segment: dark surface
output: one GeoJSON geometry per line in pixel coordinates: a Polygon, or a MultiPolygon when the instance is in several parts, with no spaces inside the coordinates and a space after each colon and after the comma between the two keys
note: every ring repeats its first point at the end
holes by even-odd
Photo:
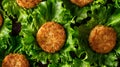
{"type": "Polygon", "coordinates": [[[120,67],[120,58],[116,59],[118,60],[118,66],[116,67],[120,67]]]}
{"type": "Polygon", "coordinates": [[[21,29],[21,24],[16,22],[17,23],[13,23],[12,26],[12,35],[17,36],[19,33],[21,29]]]}
{"type": "Polygon", "coordinates": [[[77,58],[77,56],[74,51],[70,51],[70,55],[73,59],[77,58]]]}
{"type": "Polygon", "coordinates": [[[40,66],[38,67],[48,67],[48,64],[42,64],[41,61],[38,65],[40,66]]]}
{"type": "Polygon", "coordinates": [[[18,21],[17,23],[17,18],[9,17],[12,21],[12,30],[11,34],[12,36],[16,36],[20,34],[19,33],[21,29],[21,25],[18,21]]]}

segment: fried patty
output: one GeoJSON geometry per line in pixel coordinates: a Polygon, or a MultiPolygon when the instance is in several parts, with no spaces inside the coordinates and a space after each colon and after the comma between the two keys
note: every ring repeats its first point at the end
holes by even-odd
{"type": "Polygon", "coordinates": [[[16,0],[18,5],[24,8],[32,8],[36,6],[41,0],[16,0]]]}
{"type": "Polygon", "coordinates": [[[29,67],[29,63],[25,56],[21,54],[10,54],[8,55],[4,58],[4,59],[2,63],[2,67],[29,67]]]}
{"type": "Polygon", "coordinates": [[[46,22],[46,23],[42,25],[40,29],[39,29],[37,33],[37,38],[36,36],[37,40],[37,41],[40,47],[46,52],[51,53],[55,53],[55,52],[60,50],[63,46],[65,42],[66,38],[65,30],[64,30],[63,26],[60,25],[60,24],[53,22],[46,22]]]}
{"type": "Polygon", "coordinates": [[[90,33],[89,38],[89,43],[91,48],[98,53],[107,53],[111,51],[115,46],[116,42],[116,33],[113,28],[101,25],[98,25],[94,28],[93,29],[90,33]]]}
{"type": "Polygon", "coordinates": [[[92,0],[71,0],[71,2],[81,7],[82,7],[94,1],[92,0]]]}
{"type": "Polygon", "coordinates": [[[0,15],[0,28],[2,26],[3,20],[2,15],[0,15]]]}

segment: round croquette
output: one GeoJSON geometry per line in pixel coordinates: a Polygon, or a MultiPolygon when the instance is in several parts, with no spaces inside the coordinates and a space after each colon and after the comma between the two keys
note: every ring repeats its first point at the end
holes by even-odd
{"type": "Polygon", "coordinates": [[[0,15],[0,28],[2,26],[3,20],[2,15],[0,15]]]}
{"type": "Polygon", "coordinates": [[[2,67],[29,67],[29,63],[25,56],[21,54],[16,54],[18,53],[14,54],[10,54],[5,57],[2,63],[2,67]]]}
{"type": "Polygon", "coordinates": [[[94,1],[92,0],[71,0],[71,2],[81,7],[82,7],[94,1]]]}
{"type": "Polygon", "coordinates": [[[18,5],[24,8],[32,8],[36,6],[41,0],[16,0],[18,5]]]}
{"type": "Polygon", "coordinates": [[[65,30],[64,30],[63,26],[60,25],[60,24],[53,22],[46,22],[46,23],[42,25],[40,29],[39,29],[37,33],[37,38],[36,36],[37,40],[37,41],[40,47],[46,52],[51,53],[55,53],[55,52],[60,50],[63,46],[65,42],[66,38],[65,30]]]}
{"type": "Polygon", "coordinates": [[[92,49],[98,53],[107,53],[111,51],[115,46],[116,42],[116,33],[113,28],[101,25],[97,25],[95,28],[94,27],[90,33],[89,38],[89,44],[92,49]]]}

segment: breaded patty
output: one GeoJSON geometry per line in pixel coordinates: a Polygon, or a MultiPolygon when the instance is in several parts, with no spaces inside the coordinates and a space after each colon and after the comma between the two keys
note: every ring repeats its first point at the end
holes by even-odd
{"type": "Polygon", "coordinates": [[[82,7],[94,1],[92,0],[71,0],[71,2],[81,7],[82,7]]]}
{"type": "Polygon", "coordinates": [[[4,59],[2,63],[2,67],[29,67],[29,63],[25,56],[21,54],[10,54],[8,55],[4,58],[4,59]]]}
{"type": "Polygon", "coordinates": [[[3,20],[2,15],[0,15],[0,28],[2,26],[3,20]]]}
{"type": "Polygon", "coordinates": [[[41,0],[16,0],[18,5],[24,8],[32,8],[36,6],[41,0]]]}
{"type": "Polygon", "coordinates": [[[111,51],[115,46],[116,42],[116,33],[113,28],[101,25],[98,25],[94,28],[93,29],[90,33],[89,38],[89,43],[91,48],[98,53],[107,53],[111,51]]]}
{"type": "Polygon", "coordinates": [[[46,22],[46,23],[42,25],[40,29],[38,30],[37,35],[37,41],[40,47],[45,51],[51,53],[53,53],[60,50],[63,46],[65,42],[66,38],[65,30],[64,30],[63,26],[60,25],[60,24],[53,22],[46,22]]]}

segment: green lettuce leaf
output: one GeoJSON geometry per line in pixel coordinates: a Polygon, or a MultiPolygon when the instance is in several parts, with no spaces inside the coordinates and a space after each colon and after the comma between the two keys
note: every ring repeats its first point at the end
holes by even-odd
{"type": "Polygon", "coordinates": [[[120,8],[120,0],[111,0],[116,4],[114,5],[116,8],[120,8]]]}
{"type": "MultiPolygon", "coordinates": [[[[90,66],[101,67],[117,67],[118,61],[116,61],[117,59],[117,55],[115,51],[117,49],[112,50],[110,53],[106,54],[100,54],[95,52],[90,48],[88,40],[89,36],[89,34],[92,29],[93,28],[97,25],[101,24],[106,26],[110,26],[114,28],[118,34],[119,31],[115,29],[119,29],[120,28],[116,25],[120,23],[119,22],[115,22],[117,23],[113,22],[117,20],[118,14],[117,12],[117,15],[115,11],[115,15],[112,11],[112,10],[114,7],[110,4],[106,5],[108,6],[101,6],[101,5],[93,10],[92,8],[91,10],[90,19],[86,21],[86,24],[81,24],[78,29],[79,29],[79,43],[82,48],[83,48],[83,52],[85,53],[85,57],[84,55],[85,59],[84,60],[89,62],[90,66]],[[113,17],[116,18],[116,19],[113,19],[113,17]]],[[[118,43],[118,41],[116,45],[120,44],[118,43]]],[[[95,7],[93,6],[92,6],[90,7],[95,7]]],[[[119,37],[118,35],[117,37],[119,37]]]]}
{"type": "Polygon", "coordinates": [[[35,8],[30,9],[26,9],[21,7],[17,5],[16,0],[4,0],[0,3],[3,9],[3,13],[5,11],[6,14],[3,14],[4,19],[4,23],[0,30],[0,40],[1,44],[0,50],[1,54],[0,55],[1,58],[0,61],[1,64],[3,59],[7,54],[12,53],[20,53],[25,55],[29,61],[31,67],[39,67],[40,63],[49,65],[47,66],[50,67],[117,67],[118,61],[116,61],[120,56],[120,45],[119,47],[120,41],[119,43],[120,37],[120,32],[119,30],[120,22],[119,18],[120,14],[120,9],[117,9],[115,7],[119,8],[119,0],[114,0],[112,1],[116,3],[115,4],[109,3],[106,2],[109,0],[95,0],[90,4],[86,6],[81,8],[74,4],[73,4],[68,0],[44,0],[38,4],[35,8]],[[67,37],[66,40],[64,47],[59,51],[55,53],[52,54],[44,52],[39,46],[36,41],[36,34],[41,25],[49,21],[53,21],[60,24],[65,28],[67,37]],[[110,53],[106,54],[100,54],[93,52],[89,46],[88,40],[89,34],[92,28],[99,24],[100,24],[108,26],[113,27],[117,33],[117,43],[115,49],[113,49],[110,53]],[[11,36],[10,33],[12,29],[12,21],[10,21],[17,18],[16,22],[21,24],[21,30],[18,36],[11,36]],[[9,17],[11,17],[14,19],[9,19],[9,17]]]}
{"type": "Polygon", "coordinates": [[[116,49],[115,47],[116,54],[118,57],[119,59],[120,55],[120,41],[119,43],[120,37],[120,30],[119,32],[120,25],[119,27],[120,23],[120,17],[119,19],[120,15],[120,12],[119,14],[120,9],[116,9],[112,16],[110,17],[107,24],[109,25],[107,26],[112,26],[115,30],[117,33],[117,40],[116,49]]]}
{"type": "Polygon", "coordinates": [[[7,51],[5,50],[9,49],[10,44],[11,46],[9,39],[10,41],[10,35],[12,28],[12,22],[9,18],[3,11],[0,7],[0,11],[4,20],[2,26],[0,28],[0,58],[1,56],[0,61],[0,66],[4,57],[7,53],[7,51]]]}
{"type": "Polygon", "coordinates": [[[14,48],[13,51],[15,53],[21,53],[25,55],[27,55],[26,56],[30,62],[31,66],[36,67],[37,65],[35,64],[42,62],[42,64],[47,64],[47,61],[49,61],[50,65],[52,62],[52,64],[56,63],[60,63],[60,67],[61,67],[61,65],[66,63],[67,62],[72,62],[73,59],[72,58],[70,53],[71,51],[75,52],[77,49],[74,47],[78,45],[78,39],[75,37],[78,37],[78,34],[77,29],[72,28],[71,25],[72,24],[74,24],[73,16],[71,15],[69,10],[66,9],[62,6],[63,2],[59,0],[46,0],[48,1],[44,1],[37,5],[37,7],[33,9],[27,10],[16,5],[15,1],[13,5],[10,6],[13,7],[13,6],[16,8],[8,8],[9,5],[13,3],[13,1],[6,2],[8,1],[3,1],[4,10],[8,13],[9,16],[13,16],[13,18],[18,18],[17,22],[22,24],[21,29],[21,30],[18,36],[16,37],[12,37],[12,39],[16,39],[15,45],[16,41],[18,45],[15,50],[14,48]],[[53,54],[47,53],[42,50],[38,45],[36,41],[36,34],[41,25],[48,21],[53,21],[60,24],[65,28],[67,37],[66,40],[66,42],[64,46],[60,51],[53,54]],[[10,10],[14,10],[12,9],[16,10],[15,12],[10,10]],[[17,14],[18,13],[20,14],[17,14]]]}

